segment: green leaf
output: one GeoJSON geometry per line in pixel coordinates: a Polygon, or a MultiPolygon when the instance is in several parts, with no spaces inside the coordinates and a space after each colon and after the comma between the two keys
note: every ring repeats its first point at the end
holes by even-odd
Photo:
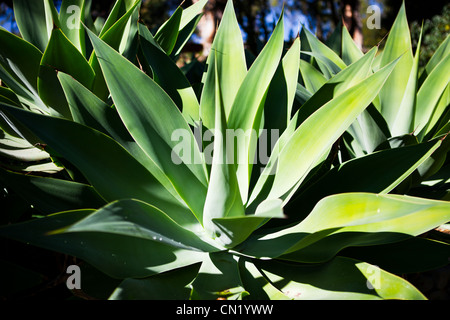
{"type": "Polygon", "coordinates": [[[91,87],[95,76],[94,71],[84,57],[62,32],[60,29],[54,29],[47,48],[42,58],[38,81],[39,94],[43,101],[54,109],[58,111],[61,116],[71,119],[71,114],[63,91],[57,77],[57,72],[61,71],[69,74],[87,87],[91,87]]]}
{"type": "MultiPolygon", "coordinates": [[[[128,42],[128,35],[125,31],[130,20],[135,18],[135,13],[141,1],[139,0],[119,0],[114,7],[99,36],[103,41],[116,50],[124,53],[125,48],[121,48],[121,44],[125,41],[128,42]]],[[[108,99],[109,93],[98,59],[96,52],[94,50],[90,57],[89,62],[96,75],[92,87],[92,91],[100,98],[105,101],[108,99]]]]}
{"type": "Polygon", "coordinates": [[[147,202],[167,212],[176,221],[182,225],[196,225],[198,222],[182,203],[178,202],[143,166],[115,141],[102,133],[74,122],[63,119],[45,116],[29,112],[5,105],[0,104],[0,109],[7,110],[16,118],[30,128],[39,137],[54,150],[78,168],[100,195],[108,201],[132,198],[147,202]]]}
{"type": "Polygon", "coordinates": [[[155,39],[159,44],[164,51],[169,55],[171,54],[175,46],[179,32],[183,9],[179,6],[172,15],[169,20],[164,23],[155,34],[155,39]]]}
{"type": "Polygon", "coordinates": [[[450,106],[450,83],[444,91],[441,96],[437,104],[434,112],[432,118],[431,116],[430,122],[427,128],[427,135],[431,135],[441,131],[444,126],[449,122],[450,118],[450,109],[446,107],[450,106]]]}
{"type": "Polygon", "coordinates": [[[26,140],[16,136],[17,135],[11,135],[6,132],[0,131],[0,154],[9,158],[20,161],[25,162],[49,160],[49,154],[44,151],[37,148],[31,144],[26,140]]]}
{"type": "Polygon", "coordinates": [[[98,37],[102,37],[105,33],[109,31],[113,25],[114,25],[132,8],[136,5],[136,1],[134,0],[117,0],[114,5],[107,19],[104,24],[102,29],[98,37]]]}
{"type": "Polygon", "coordinates": [[[198,218],[201,222],[204,201],[206,194],[206,176],[198,147],[191,131],[183,116],[169,96],[149,77],[113,49],[95,36],[92,32],[88,32],[98,57],[109,89],[119,115],[136,142],[164,173],[171,181],[179,194],[198,218]],[[174,150],[180,146],[173,138],[179,132],[183,140],[180,145],[188,149],[181,160],[174,150]],[[175,165],[177,160],[181,161],[175,165]]]}
{"type": "Polygon", "coordinates": [[[121,279],[130,278],[140,278],[175,269],[203,261],[206,253],[180,249],[155,241],[141,238],[102,232],[77,232],[56,234],[52,231],[60,230],[76,223],[92,214],[94,210],[81,210],[55,214],[50,216],[0,228],[0,236],[32,244],[39,247],[77,257],[83,260],[112,277],[121,279]]]}
{"type": "Polygon", "coordinates": [[[255,265],[267,279],[271,283],[288,297],[295,300],[378,300],[382,299],[409,300],[427,300],[414,286],[408,282],[373,265],[348,258],[338,257],[327,263],[318,265],[293,265],[275,261],[255,261],[255,265]]]}
{"type": "Polygon", "coordinates": [[[255,265],[252,260],[240,257],[238,263],[239,271],[241,280],[249,294],[248,300],[292,300],[285,295],[274,286],[255,265]]]}
{"type": "Polygon", "coordinates": [[[231,249],[243,242],[256,230],[266,223],[270,218],[263,216],[252,215],[241,217],[233,217],[217,218],[212,220],[216,227],[215,236],[224,246],[231,249]]]}
{"type": "Polygon", "coordinates": [[[147,27],[143,24],[139,24],[140,45],[143,53],[153,72],[153,80],[160,85],[171,98],[182,112],[186,120],[191,123],[194,121],[199,121],[199,110],[200,106],[195,93],[189,82],[181,70],[175,63],[159,46],[155,41],[147,27]]]}
{"type": "Polygon", "coordinates": [[[324,262],[335,256],[338,252],[347,247],[377,245],[398,242],[417,236],[441,225],[450,219],[450,203],[443,201],[431,200],[399,195],[384,195],[360,193],[347,193],[330,196],[320,201],[306,219],[294,226],[269,233],[261,233],[251,237],[236,249],[246,254],[261,257],[278,257],[282,259],[301,262],[324,262]]]}
{"type": "Polygon", "coordinates": [[[58,74],[58,78],[64,91],[71,113],[72,119],[76,122],[92,128],[111,136],[116,140],[122,144],[120,139],[116,139],[122,135],[114,135],[110,132],[120,131],[120,129],[123,125],[118,117],[118,121],[113,120],[116,111],[96,96],[79,82],[69,75],[60,71],[58,74]]]}
{"type": "Polygon", "coordinates": [[[25,173],[23,174],[32,173],[34,172],[38,174],[55,174],[59,173],[62,169],[54,164],[52,161],[49,160],[41,163],[31,163],[27,162],[16,164],[12,164],[4,165],[5,169],[25,173]]]}
{"type": "Polygon", "coordinates": [[[438,48],[434,53],[430,60],[429,60],[422,73],[419,80],[419,84],[422,85],[425,79],[444,58],[450,54],[450,35],[448,35],[444,41],[440,44],[438,48]]]}
{"type": "Polygon", "coordinates": [[[348,65],[349,65],[359,60],[364,55],[358,47],[353,40],[346,27],[347,26],[342,26],[342,60],[348,65]]]}
{"type": "Polygon", "coordinates": [[[427,77],[417,93],[417,103],[416,112],[414,116],[414,127],[420,139],[433,128],[439,118],[445,110],[448,105],[442,105],[438,108],[437,108],[439,100],[444,92],[450,81],[450,73],[448,71],[450,67],[450,53],[439,63],[427,77]]]}
{"type": "Polygon", "coordinates": [[[49,114],[51,111],[42,101],[39,96],[37,90],[37,80],[39,72],[39,65],[42,58],[42,54],[37,48],[26,41],[0,27],[0,40],[2,44],[0,48],[0,78],[18,97],[20,101],[28,105],[30,109],[35,109],[49,114]]]}
{"type": "Polygon", "coordinates": [[[296,121],[292,124],[291,117],[292,111],[298,84],[299,72],[299,68],[300,40],[297,38],[289,49],[280,63],[268,89],[264,104],[264,129],[260,133],[258,144],[258,161],[253,165],[251,181],[251,188],[264,170],[272,153],[276,153],[281,146],[283,139],[280,141],[279,137],[282,133],[285,137],[290,133],[294,133],[296,121]]]}
{"type": "Polygon", "coordinates": [[[256,230],[273,218],[285,218],[282,207],[282,201],[278,199],[279,200],[273,200],[262,202],[257,208],[254,214],[243,216],[232,216],[230,215],[211,219],[215,227],[213,236],[219,240],[225,247],[232,248],[238,245],[244,241],[256,230]]]}
{"type": "Polygon", "coordinates": [[[320,41],[310,32],[307,28],[303,27],[300,33],[300,37],[302,44],[302,49],[303,53],[307,53],[309,50],[311,55],[315,58],[315,61],[324,75],[329,79],[333,74],[332,69],[338,68],[339,69],[343,69],[347,66],[342,60],[335,52],[320,41]],[[331,64],[332,65],[336,66],[330,69],[331,64]]]}
{"type": "Polygon", "coordinates": [[[170,181],[161,170],[145,153],[133,139],[120,118],[116,110],[108,105],[70,76],[60,72],[58,75],[68,101],[74,121],[83,124],[106,134],[110,136],[119,143],[152,174],[175,198],[182,202],[170,181]]]}
{"type": "Polygon", "coordinates": [[[36,176],[19,174],[0,169],[0,178],[7,185],[18,193],[42,213],[47,214],[76,209],[89,208],[96,209],[106,204],[105,202],[91,186],[64,180],[40,177],[36,176]]]}
{"type": "Polygon", "coordinates": [[[300,59],[300,69],[302,78],[306,88],[309,92],[314,93],[318,91],[327,81],[327,80],[324,75],[308,62],[304,60],[300,59]]]}
{"type": "MultiPolygon", "coordinates": [[[[132,7],[131,14],[123,31],[123,35],[121,36],[121,40],[119,48],[119,52],[126,58],[137,65],[138,63],[137,58],[139,43],[139,39],[138,22],[140,18],[140,9],[142,2],[138,0],[136,3],[136,6],[132,7]]],[[[108,43],[106,37],[104,41],[108,43]]]]}
{"type": "Polygon", "coordinates": [[[240,190],[243,203],[247,203],[249,185],[251,174],[251,170],[257,139],[256,134],[259,134],[264,102],[267,90],[274,75],[277,69],[281,58],[284,40],[284,20],[282,15],[269,41],[252,65],[241,85],[234,101],[228,120],[228,128],[237,132],[243,132],[247,135],[250,134],[250,138],[241,139],[237,143],[237,154],[235,154],[236,163],[238,163],[237,173],[240,190]]]}
{"type": "MultiPolygon", "coordinates": [[[[219,72],[216,63],[212,63],[215,67],[215,82],[216,86],[215,93],[215,116],[216,118],[214,132],[214,153],[213,157],[210,177],[203,212],[203,224],[212,237],[221,237],[213,221],[218,218],[235,217],[243,217],[245,213],[244,207],[240,196],[239,187],[236,174],[236,165],[230,159],[228,144],[228,138],[226,132],[227,128],[222,93],[220,86],[219,72]]],[[[216,60],[217,53],[213,53],[212,58],[216,60]]],[[[229,241],[225,241],[227,245],[229,241]]]]}
{"type": "Polygon", "coordinates": [[[399,112],[399,108],[404,98],[409,78],[410,78],[413,62],[411,40],[404,3],[403,3],[388,36],[385,47],[382,53],[380,67],[384,67],[392,61],[401,57],[395,69],[380,92],[380,110],[383,116],[386,120],[391,130],[393,130],[395,121],[399,112]]]}
{"type": "Polygon", "coordinates": [[[228,1],[220,24],[212,44],[211,53],[208,58],[204,84],[200,105],[201,118],[204,126],[211,129],[215,124],[215,98],[214,94],[216,86],[215,82],[215,69],[218,69],[219,87],[222,93],[223,104],[225,112],[226,119],[228,119],[235,99],[243,81],[247,74],[247,68],[242,34],[234,12],[233,1],[228,1]]]}
{"type": "Polygon", "coordinates": [[[396,243],[375,246],[347,248],[341,252],[341,255],[374,264],[387,271],[397,274],[403,274],[420,273],[444,267],[448,264],[448,258],[450,255],[450,245],[445,243],[420,237],[417,237],[396,243]]]}
{"type": "Polygon", "coordinates": [[[203,15],[202,11],[208,1],[206,0],[201,0],[194,3],[190,6],[183,10],[180,22],[179,31],[176,43],[172,51],[172,57],[177,56],[181,53],[182,49],[189,40],[196,29],[199,22],[203,15]]]}
{"type": "Polygon", "coordinates": [[[192,5],[185,9],[183,9],[182,16],[180,22],[180,30],[181,30],[190,24],[192,20],[196,19],[196,18],[200,12],[201,13],[203,9],[208,2],[207,0],[199,0],[192,4],[192,5]]]}
{"type": "Polygon", "coordinates": [[[344,163],[326,173],[322,178],[299,194],[288,203],[286,209],[296,215],[295,218],[299,217],[306,216],[321,199],[334,194],[354,192],[389,193],[430,157],[433,152],[442,144],[439,140],[426,143],[376,152],[344,163]]]}
{"type": "Polygon", "coordinates": [[[277,129],[281,134],[286,129],[291,119],[292,108],[295,97],[296,90],[298,82],[299,72],[298,74],[300,60],[298,58],[300,51],[300,41],[298,37],[289,49],[280,63],[269,87],[264,107],[265,127],[266,130],[277,129]]]}
{"type": "Polygon", "coordinates": [[[53,27],[53,23],[51,6],[53,6],[53,2],[46,0],[37,0],[33,1],[21,0],[14,0],[14,12],[16,21],[20,32],[23,38],[38,48],[42,52],[44,52],[47,46],[53,27]]]}
{"type": "Polygon", "coordinates": [[[297,106],[301,107],[304,103],[312,97],[312,93],[307,90],[304,86],[299,83],[297,86],[295,97],[295,102],[294,106],[296,106],[296,109],[293,109],[293,113],[295,111],[296,113],[297,109],[297,106]]]}
{"type": "Polygon", "coordinates": [[[419,63],[419,58],[422,36],[421,32],[414,59],[412,63],[410,75],[408,79],[403,98],[400,105],[398,108],[397,115],[395,119],[392,123],[391,131],[393,136],[398,136],[409,133],[413,132],[414,119],[414,115],[415,111],[418,106],[416,106],[417,98],[418,81],[419,63]]]}
{"type": "MultiPolygon", "coordinates": [[[[133,33],[137,33],[137,19],[138,21],[137,11],[139,11],[141,0],[128,0],[127,7],[123,8],[124,12],[120,14],[116,21],[105,31],[105,27],[100,34],[99,38],[118,51],[124,54],[129,50],[130,43],[130,36],[132,40],[134,36],[133,33]],[[131,21],[135,26],[130,26],[131,21]],[[132,33],[132,28],[134,30],[132,33]]],[[[94,53],[91,57],[90,62],[93,63],[97,60],[94,53]]],[[[131,57],[125,56],[129,59],[131,57]]]]}
{"type": "Polygon", "coordinates": [[[212,253],[205,257],[197,277],[192,284],[192,288],[191,300],[216,300],[220,298],[228,300],[240,300],[244,296],[248,295],[239,276],[239,271],[237,262],[234,256],[226,252],[220,252],[216,253],[212,253]]]}
{"type": "Polygon", "coordinates": [[[360,157],[372,153],[390,137],[392,136],[385,120],[378,110],[374,105],[374,100],[370,106],[359,115],[357,119],[349,128],[347,132],[351,135],[352,139],[344,137],[345,141],[350,145],[351,150],[354,154],[355,157],[360,157]]]}
{"type": "Polygon", "coordinates": [[[193,265],[141,279],[125,279],[116,289],[109,298],[109,300],[154,300],[188,300],[190,296],[191,290],[189,287],[190,283],[194,280],[198,273],[201,264],[193,264],[193,265]]]}
{"type": "Polygon", "coordinates": [[[81,53],[86,58],[86,52],[85,33],[82,24],[84,20],[85,10],[85,0],[62,0],[59,17],[61,29],[66,36],[71,42],[81,53]]]}
{"type": "MultiPolygon", "coordinates": [[[[2,67],[9,71],[12,76],[14,73],[16,78],[30,91],[37,89],[37,79],[39,72],[39,64],[42,58],[42,53],[35,47],[29,43],[0,27],[0,40],[2,44],[0,48],[1,63],[2,67]]],[[[7,79],[2,79],[3,81],[7,79]]]]}
{"type": "MultiPolygon", "coordinates": [[[[266,201],[275,177],[276,167],[278,159],[280,152],[284,147],[288,143],[295,131],[298,115],[298,111],[292,119],[287,128],[279,138],[276,142],[269,159],[268,162],[264,168],[261,168],[261,173],[255,185],[252,190],[251,195],[247,204],[247,211],[250,212],[254,211],[256,206],[260,205],[266,201]]],[[[269,202],[274,200],[268,200],[269,202]]]]}
{"type": "Polygon", "coordinates": [[[301,51],[302,54],[307,56],[311,56],[310,63],[314,65],[314,67],[319,68],[327,80],[330,79],[340,72],[340,71],[344,69],[342,68],[337,65],[330,59],[325,55],[321,53],[317,52],[313,52],[301,51]],[[320,65],[317,64],[317,61],[319,61],[320,65]],[[320,66],[321,65],[324,67],[320,68],[320,66]]]}
{"type": "Polygon", "coordinates": [[[357,61],[344,69],[321,86],[313,95],[310,99],[308,99],[298,112],[297,126],[304,122],[308,118],[316,111],[325,104],[343,93],[363,80],[372,73],[371,70],[374,58],[377,52],[377,48],[373,48],[357,61]]]}
{"type": "MultiPolygon", "coordinates": [[[[21,104],[18,97],[17,96],[12,90],[6,87],[0,87],[0,100],[5,103],[17,106],[17,107],[21,107],[21,104]]],[[[4,131],[6,129],[3,124],[0,126],[4,131]]],[[[4,118],[0,118],[0,122],[4,122],[4,118]]]]}
{"type": "Polygon", "coordinates": [[[417,182],[421,182],[426,179],[437,173],[443,166],[447,157],[448,153],[450,150],[450,139],[448,139],[448,128],[443,127],[447,130],[444,137],[438,137],[442,142],[441,147],[437,149],[435,153],[424,162],[418,169],[418,176],[415,177],[417,182]]]}
{"type": "Polygon", "coordinates": [[[395,65],[395,62],[388,66],[346,91],[342,94],[326,104],[301,124],[290,140],[280,152],[279,161],[275,177],[269,198],[281,198],[285,199],[288,194],[306,175],[318,162],[331,147],[334,142],[338,139],[357,117],[370,103],[375,97],[389,75],[395,65]],[[314,128],[318,128],[321,123],[329,123],[318,135],[314,128]],[[296,159],[302,159],[301,163],[297,163],[296,159]],[[358,96],[358,100],[353,98],[358,96]]]}
{"type": "Polygon", "coordinates": [[[124,236],[149,240],[162,244],[185,250],[208,252],[218,251],[218,248],[204,241],[203,239],[210,240],[205,237],[205,233],[200,227],[196,233],[183,228],[174,221],[164,212],[144,202],[135,200],[123,200],[111,203],[87,217],[68,227],[54,231],[52,234],[69,233],[97,232],[124,236]]]}

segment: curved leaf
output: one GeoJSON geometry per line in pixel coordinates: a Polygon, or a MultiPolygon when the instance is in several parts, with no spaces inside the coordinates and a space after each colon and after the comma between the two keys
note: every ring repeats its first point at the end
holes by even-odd
{"type": "Polygon", "coordinates": [[[46,0],[37,0],[33,1],[23,0],[14,0],[14,9],[15,17],[20,32],[23,38],[37,47],[42,52],[44,52],[47,46],[53,26],[52,14],[50,6],[53,6],[53,2],[46,0]]]}
{"type": "MultiPolygon", "coordinates": [[[[118,51],[121,49],[121,45],[124,40],[128,40],[128,34],[124,33],[131,18],[135,18],[134,14],[141,2],[140,0],[118,0],[116,3],[99,36],[102,40],[113,48],[118,51]]],[[[96,52],[94,50],[90,57],[89,62],[96,75],[92,87],[92,91],[100,98],[106,101],[109,95],[109,93],[98,59],[96,52]]]]}
{"type": "Polygon", "coordinates": [[[411,146],[387,150],[378,152],[346,162],[326,173],[321,179],[294,198],[288,204],[286,209],[295,214],[295,217],[300,217],[309,213],[313,208],[317,202],[326,197],[334,194],[354,192],[389,193],[430,157],[431,154],[441,145],[440,141],[433,141],[427,143],[411,146]]]}
{"type": "Polygon", "coordinates": [[[121,279],[130,278],[140,278],[194,264],[204,260],[206,253],[180,249],[155,241],[139,238],[101,232],[80,232],[57,234],[52,234],[52,232],[69,226],[85,218],[94,212],[93,210],[82,210],[61,213],[42,218],[0,228],[0,236],[32,244],[36,246],[78,257],[112,277],[121,279]]]}
{"type": "Polygon", "coordinates": [[[342,60],[348,65],[349,65],[359,60],[364,55],[355,43],[352,38],[346,26],[342,26],[342,60]]]}
{"type": "MultiPolygon", "coordinates": [[[[230,159],[228,147],[228,138],[226,134],[227,125],[226,127],[225,109],[223,103],[223,96],[220,86],[220,82],[217,64],[213,63],[215,67],[215,82],[216,86],[215,93],[215,116],[216,118],[214,131],[214,152],[208,189],[203,211],[203,224],[213,238],[217,237],[220,238],[220,233],[213,222],[215,219],[241,217],[245,215],[244,207],[240,195],[236,172],[236,167],[234,163],[229,161],[230,159]]],[[[214,52],[212,59],[216,59],[214,52]]]]}
{"type": "Polygon", "coordinates": [[[391,130],[394,128],[394,123],[397,117],[399,110],[399,106],[401,105],[412,69],[413,63],[411,40],[404,3],[403,3],[388,36],[385,47],[382,53],[381,58],[380,67],[384,67],[392,61],[401,57],[395,69],[380,92],[380,111],[386,120],[391,130]]]}
{"type": "Polygon", "coordinates": [[[93,129],[68,120],[40,115],[0,104],[1,109],[6,110],[32,130],[39,137],[53,149],[78,168],[100,195],[108,201],[131,198],[141,200],[151,204],[169,213],[173,219],[182,225],[196,225],[198,222],[185,206],[179,202],[133,157],[113,139],[93,129]],[[89,144],[84,143],[89,140],[89,144]]]}
{"type": "Polygon", "coordinates": [[[327,263],[319,265],[294,265],[273,261],[254,261],[257,267],[273,285],[290,298],[296,300],[378,300],[382,299],[409,300],[427,300],[416,288],[406,281],[375,266],[348,258],[338,257],[327,263]]]}
{"type": "Polygon", "coordinates": [[[43,54],[37,48],[26,41],[0,27],[0,40],[2,44],[0,48],[0,78],[18,97],[20,101],[25,103],[31,109],[35,109],[50,114],[51,110],[43,103],[38,94],[37,87],[37,80],[39,73],[39,65],[43,54]]]}
{"type": "Polygon", "coordinates": [[[345,69],[346,65],[342,60],[333,50],[329,48],[323,43],[314,36],[307,28],[303,27],[300,33],[300,37],[302,44],[302,50],[305,54],[309,52],[308,54],[313,56],[315,61],[324,75],[329,79],[330,79],[337,69],[345,69]],[[331,64],[334,66],[330,68],[331,64]]]}
{"type": "Polygon", "coordinates": [[[309,92],[314,93],[318,91],[327,81],[327,80],[324,75],[320,72],[313,66],[308,62],[300,59],[300,69],[302,78],[305,85],[305,87],[309,92]]]}
{"type": "Polygon", "coordinates": [[[440,44],[438,48],[434,53],[430,60],[429,60],[422,73],[419,80],[419,85],[423,84],[423,83],[426,78],[442,60],[444,58],[449,54],[450,54],[450,35],[448,35],[444,41],[440,44]]]}
{"type": "Polygon", "coordinates": [[[111,203],[95,212],[89,216],[66,228],[59,229],[52,232],[52,234],[93,232],[120,235],[148,240],[185,250],[199,251],[204,252],[212,252],[220,250],[216,247],[202,240],[208,239],[202,229],[200,228],[195,232],[184,229],[174,221],[164,212],[144,202],[135,200],[123,200],[111,203]]]}
{"type": "Polygon", "coordinates": [[[450,219],[450,203],[443,201],[431,200],[405,196],[356,193],[348,193],[330,196],[320,201],[309,215],[301,222],[289,228],[283,228],[278,231],[256,233],[236,249],[246,254],[261,257],[277,257],[288,260],[302,262],[322,262],[327,261],[336,255],[342,249],[352,246],[365,246],[399,242],[421,234],[443,224],[450,219]]]}
{"type": "Polygon", "coordinates": [[[219,87],[222,93],[223,105],[225,112],[225,119],[228,119],[235,99],[239,89],[247,74],[247,67],[245,57],[244,47],[241,30],[234,12],[233,1],[228,1],[212,45],[211,52],[208,57],[207,64],[208,68],[205,76],[206,80],[204,84],[200,108],[202,121],[206,128],[213,128],[215,123],[215,112],[214,93],[216,86],[213,81],[207,79],[214,80],[215,68],[217,68],[218,72],[219,87]],[[211,63],[214,56],[215,64],[211,63]]]}
{"type": "Polygon", "coordinates": [[[179,27],[179,31],[176,43],[172,51],[171,57],[176,56],[180,54],[184,46],[188,42],[192,35],[195,31],[198,24],[203,15],[202,11],[208,1],[206,0],[197,1],[187,8],[183,10],[181,18],[179,27]]]}
{"type": "Polygon", "coordinates": [[[17,135],[11,135],[6,132],[0,131],[0,154],[9,158],[25,162],[36,161],[49,160],[50,157],[48,153],[44,151],[37,148],[30,143],[26,140],[16,136],[17,135]]]}
{"type": "Polygon", "coordinates": [[[190,283],[194,280],[198,273],[200,264],[193,264],[193,265],[142,279],[125,279],[115,290],[109,298],[109,300],[154,300],[188,300],[191,294],[190,283]]]}
{"type": "Polygon", "coordinates": [[[246,134],[250,133],[250,138],[240,139],[245,141],[238,141],[237,146],[237,154],[235,154],[236,163],[238,163],[237,173],[240,190],[243,203],[247,202],[252,165],[257,138],[254,132],[259,133],[263,108],[263,102],[265,99],[266,93],[272,79],[278,67],[282,54],[284,39],[284,24],[283,13],[272,35],[268,42],[251,67],[241,85],[235,99],[227,122],[228,128],[236,131],[241,130],[246,134]]]}
{"type": "MultiPolygon", "coordinates": [[[[31,91],[37,89],[37,80],[39,72],[39,65],[42,58],[42,53],[35,47],[29,43],[0,27],[0,40],[2,44],[0,48],[0,54],[1,58],[0,62],[3,68],[16,76],[24,87],[31,91]]],[[[1,79],[4,81],[7,79],[1,79]]]]}
{"type": "Polygon", "coordinates": [[[376,265],[385,270],[397,274],[403,274],[420,273],[433,270],[444,267],[448,264],[448,259],[450,255],[450,245],[445,243],[420,237],[416,237],[401,242],[383,245],[364,247],[356,247],[344,249],[340,255],[348,257],[376,265]]]}
{"type": "Polygon", "coordinates": [[[63,91],[57,77],[57,72],[61,71],[69,74],[87,87],[91,87],[95,76],[94,71],[77,48],[73,45],[60,29],[54,29],[50,38],[48,46],[42,58],[39,74],[38,83],[39,94],[43,101],[57,111],[66,118],[71,119],[71,114],[63,91]]]}
{"type": "Polygon", "coordinates": [[[447,106],[444,105],[438,109],[436,107],[450,80],[450,74],[448,71],[450,68],[450,53],[439,63],[427,77],[417,93],[417,106],[414,118],[414,127],[418,133],[419,138],[424,136],[428,131],[432,129],[436,122],[447,106]]]}
{"type": "Polygon", "coordinates": [[[386,67],[358,84],[323,106],[310,117],[298,128],[289,141],[280,152],[279,161],[275,177],[269,198],[281,198],[285,199],[298,182],[305,177],[307,173],[328,150],[332,145],[344,132],[356,118],[370,103],[375,97],[389,75],[395,65],[395,61],[394,63],[386,67]],[[313,128],[319,128],[321,123],[329,123],[318,135],[313,128]],[[297,163],[296,159],[302,159],[301,163],[297,163]],[[359,99],[353,99],[357,95],[359,99]]]}
{"type": "Polygon", "coordinates": [[[169,55],[170,55],[174,48],[176,43],[179,32],[183,9],[179,6],[172,15],[169,20],[164,23],[155,34],[155,39],[159,44],[164,51],[169,55]]]}
{"type": "Polygon", "coordinates": [[[19,174],[0,169],[0,178],[9,186],[24,198],[30,202],[34,207],[44,214],[48,214],[70,210],[88,208],[95,209],[99,208],[106,203],[91,186],[70,181],[19,174]]]}
{"type": "Polygon", "coordinates": [[[200,106],[195,93],[191,85],[181,70],[175,63],[159,46],[155,41],[147,27],[143,24],[139,24],[140,45],[143,53],[153,72],[153,80],[161,86],[172,99],[182,112],[188,122],[196,121],[200,120],[199,110],[200,106]]]}
{"type": "Polygon", "coordinates": [[[239,271],[237,262],[234,256],[225,252],[219,252],[217,253],[213,253],[206,256],[198,275],[192,284],[192,288],[191,299],[196,300],[216,300],[220,298],[230,300],[239,300],[248,295],[243,285],[239,275],[239,271]]]}
{"type": "Polygon", "coordinates": [[[143,150],[165,174],[172,182],[175,188],[201,222],[204,201],[206,194],[206,176],[198,148],[193,135],[187,123],[174,103],[166,93],[149,77],[92,33],[88,31],[90,37],[97,55],[110,92],[120,117],[135,140],[143,150]],[[175,165],[174,152],[178,144],[172,137],[178,132],[187,137],[188,141],[182,141],[182,146],[188,149],[181,162],[175,165]]]}
{"type": "Polygon", "coordinates": [[[59,72],[58,76],[68,101],[74,121],[78,122],[104,133],[110,136],[118,142],[152,174],[175,198],[182,202],[170,181],[161,170],[145,153],[133,139],[120,118],[115,109],[109,106],[78,82],[70,76],[59,72]]]}
{"type": "Polygon", "coordinates": [[[81,53],[86,58],[86,52],[85,33],[82,24],[84,20],[85,10],[85,0],[63,0],[61,4],[60,12],[59,17],[61,28],[63,32],[71,42],[81,53]]]}

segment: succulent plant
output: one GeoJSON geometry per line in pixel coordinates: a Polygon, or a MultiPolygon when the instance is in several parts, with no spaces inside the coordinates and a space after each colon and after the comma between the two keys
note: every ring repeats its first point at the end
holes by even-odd
{"type": "MultiPolygon", "coordinates": [[[[425,162],[440,145],[439,141],[386,150],[353,160],[337,171],[329,167],[329,157],[336,142],[378,96],[401,62],[401,56],[376,69],[376,47],[338,72],[329,74],[329,79],[315,94],[298,86],[299,72],[304,76],[300,37],[284,51],[284,15],[280,18],[270,40],[251,65],[247,66],[241,32],[234,12],[233,3],[229,0],[207,61],[200,99],[172,58],[188,21],[197,21],[197,12],[179,9],[155,35],[136,19],[130,28],[137,30],[139,64],[86,27],[108,94],[106,99],[91,86],[61,69],[56,74],[71,113],[66,117],[36,112],[0,100],[0,110],[38,138],[55,158],[70,164],[71,179],[42,177],[1,170],[2,181],[34,205],[44,216],[0,227],[1,236],[77,257],[101,272],[116,289],[105,286],[104,293],[109,299],[425,299],[424,294],[398,275],[448,264],[448,244],[417,236],[450,221],[450,206],[448,202],[389,193],[425,162]],[[349,192],[343,185],[333,185],[333,179],[343,179],[354,189],[349,192]],[[323,180],[315,181],[323,170],[332,173],[323,180]],[[296,197],[315,190],[312,196],[296,197]],[[391,254],[388,259],[380,251],[391,254]]],[[[324,56],[317,52],[312,55],[319,60],[324,56]]]]}

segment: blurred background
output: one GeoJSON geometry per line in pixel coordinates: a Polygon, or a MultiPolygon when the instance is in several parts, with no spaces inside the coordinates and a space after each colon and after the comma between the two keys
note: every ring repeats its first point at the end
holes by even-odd
{"type": "MultiPolygon", "coordinates": [[[[298,35],[300,28],[305,27],[317,35],[319,39],[325,41],[340,23],[344,23],[350,32],[357,45],[364,51],[379,43],[386,35],[394,20],[403,0],[267,0],[255,0],[251,1],[233,0],[235,9],[247,49],[254,53],[258,52],[270,36],[284,6],[286,18],[286,28],[285,39],[288,44],[298,35]],[[368,28],[367,21],[375,12],[368,11],[368,7],[376,5],[380,12],[380,21],[379,28],[368,28]]],[[[413,38],[413,43],[417,43],[422,23],[424,27],[424,36],[421,59],[427,61],[436,48],[450,32],[450,2],[446,0],[433,0],[427,3],[422,0],[405,0],[407,13],[413,38]]],[[[199,53],[205,57],[208,53],[212,40],[226,4],[227,0],[209,0],[202,19],[190,43],[185,50],[199,53]]],[[[151,30],[156,30],[175,10],[179,5],[186,7],[199,0],[143,0],[141,12],[141,19],[148,25],[151,30]]],[[[12,32],[19,33],[15,23],[12,0],[0,2],[0,25],[12,32]]],[[[92,0],[92,11],[93,19],[105,19],[116,0],[92,0]]],[[[59,7],[61,0],[55,0],[55,4],[59,7]]]]}

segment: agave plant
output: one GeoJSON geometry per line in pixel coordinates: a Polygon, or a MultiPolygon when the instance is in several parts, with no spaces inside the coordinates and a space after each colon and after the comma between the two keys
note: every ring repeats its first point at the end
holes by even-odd
{"type": "Polygon", "coordinates": [[[180,26],[185,25],[181,9],[162,27],[173,32],[153,34],[137,21],[139,66],[133,63],[92,31],[86,29],[111,98],[104,100],[80,81],[62,71],[56,74],[68,103],[71,117],[67,119],[30,111],[2,101],[0,109],[43,141],[55,156],[70,163],[77,173],[67,180],[2,171],[3,182],[28,200],[46,216],[1,227],[0,235],[77,257],[104,273],[116,289],[107,291],[109,299],[425,299],[424,295],[397,274],[447,265],[448,244],[416,237],[450,220],[449,202],[388,194],[426,160],[438,146],[435,142],[402,149],[386,150],[354,163],[337,173],[356,185],[357,192],[346,193],[334,192],[318,200],[305,198],[301,207],[289,207],[291,198],[300,190],[307,190],[310,181],[326,161],[335,143],[377,96],[399,63],[399,58],[373,73],[376,48],[329,79],[333,94],[324,95],[319,91],[306,97],[303,107],[295,111],[294,104],[297,95],[301,48],[300,37],[284,52],[284,20],[283,13],[269,41],[249,69],[246,63],[242,37],[231,0],[229,0],[215,38],[204,75],[200,100],[174,61],[180,26]],[[381,259],[376,249],[396,254],[390,259],[381,259]],[[378,265],[356,258],[368,252],[378,265]],[[270,141],[268,131],[278,133],[278,139],[270,141]],[[394,158],[397,165],[382,167],[380,163],[392,163],[394,158]],[[299,123],[305,109],[311,113],[299,123]],[[351,247],[362,249],[349,253],[351,247]],[[383,167],[385,175],[376,172],[383,167]],[[367,183],[373,191],[365,191],[367,183]]]}
{"type": "MultiPolygon", "coordinates": [[[[351,159],[362,157],[380,150],[409,146],[433,141],[440,146],[401,187],[402,192],[407,192],[411,187],[416,186],[433,176],[444,184],[446,179],[439,171],[448,172],[445,163],[446,156],[450,148],[449,139],[445,139],[449,131],[449,85],[450,41],[449,37],[442,43],[423,70],[419,70],[420,40],[414,56],[404,2],[386,40],[383,51],[375,59],[373,70],[385,66],[394,60],[399,59],[398,65],[389,77],[386,84],[372,103],[349,128],[343,137],[341,145],[341,163],[351,159]]],[[[303,96],[330,87],[330,77],[349,65],[359,60],[364,55],[352,40],[346,28],[342,27],[331,36],[326,46],[305,29],[302,33],[303,49],[307,54],[301,62],[302,79],[299,88],[303,96]]],[[[448,191],[433,195],[438,198],[448,198],[448,191]]]]}

